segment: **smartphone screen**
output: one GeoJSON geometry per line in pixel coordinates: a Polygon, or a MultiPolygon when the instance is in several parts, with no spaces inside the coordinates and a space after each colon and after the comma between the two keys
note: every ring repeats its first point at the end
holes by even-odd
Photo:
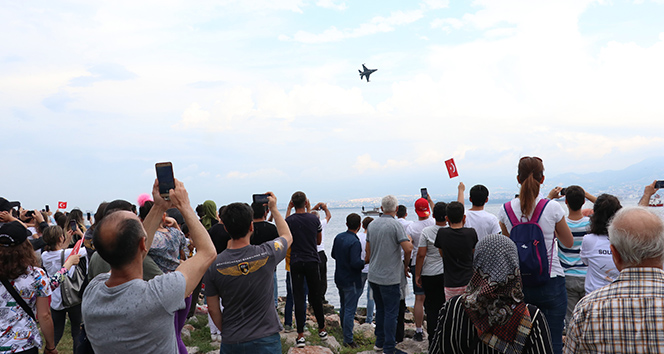
{"type": "Polygon", "coordinates": [[[664,180],[657,180],[655,184],[655,188],[658,189],[664,188],[664,180]]]}
{"type": "Polygon", "coordinates": [[[77,227],[76,221],[75,220],[71,220],[70,223],[70,228],[72,231],[76,231],[77,227]]]}
{"type": "Polygon", "coordinates": [[[268,203],[268,195],[266,194],[253,194],[252,199],[253,197],[253,202],[256,203],[264,204],[268,203]]]}
{"type": "Polygon", "coordinates": [[[421,197],[425,199],[428,199],[428,193],[427,188],[421,188],[421,197]]]}
{"type": "Polygon", "coordinates": [[[159,185],[159,190],[160,194],[163,198],[168,200],[169,190],[175,188],[173,171],[171,162],[163,162],[155,164],[157,178],[159,185]]]}

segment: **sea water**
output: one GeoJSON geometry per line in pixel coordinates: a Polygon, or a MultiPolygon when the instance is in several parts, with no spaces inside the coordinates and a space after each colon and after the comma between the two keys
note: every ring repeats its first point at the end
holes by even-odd
{"type": "MultiPolygon", "coordinates": [[[[347,230],[345,223],[347,215],[352,213],[356,213],[364,219],[360,208],[329,208],[332,216],[324,231],[324,237],[323,242],[328,260],[327,265],[327,281],[328,287],[325,296],[326,300],[336,308],[340,307],[339,293],[334,282],[335,261],[331,256],[331,252],[335,236],[347,230]]],[[[277,267],[278,288],[279,296],[286,296],[286,280],[285,261],[282,261],[277,267]]],[[[412,291],[412,278],[408,278],[408,282],[406,302],[407,306],[413,306],[414,302],[414,295],[412,291]]],[[[497,216],[503,204],[488,203],[484,206],[486,211],[497,216]]],[[[358,304],[359,307],[366,307],[366,289],[367,285],[366,283],[358,304]]],[[[408,207],[408,213],[407,220],[415,221],[418,219],[413,207],[408,207]]],[[[637,206],[638,200],[621,200],[622,206],[637,206]]],[[[649,208],[660,216],[664,216],[664,208],[649,208]]],[[[566,213],[567,210],[562,199],[556,202],[561,204],[566,213]]],[[[592,208],[593,204],[588,202],[582,208],[592,208]]],[[[472,206],[466,203],[466,209],[472,206]]],[[[319,215],[324,216],[324,212],[319,212],[319,215]]],[[[284,210],[281,215],[285,215],[284,210]]],[[[375,218],[378,216],[371,216],[375,218]]]]}

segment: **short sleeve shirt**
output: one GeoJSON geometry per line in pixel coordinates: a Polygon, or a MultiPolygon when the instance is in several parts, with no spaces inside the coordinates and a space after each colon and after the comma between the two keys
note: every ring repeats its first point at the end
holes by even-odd
{"type": "Polygon", "coordinates": [[[162,272],[166,273],[174,271],[180,265],[180,250],[184,251],[186,248],[186,239],[183,233],[176,228],[168,227],[167,232],[157,231],[154,236],[150,249],[148,253],[151,256],[162,272]]]}
{"type": "MultiPolygon", "coordinates": [[[[39,348],[42,346],[42,340],[37,324],[21,307],[7,290],[4,286],[0,286],[0,310],[4,315],[0,316],[0,327],[3,332],[0,336],[0,353],[11,353],[25,351],[34,347],[39,348]]],[[[49,279],[44,270],[40,268],[29,267],[27,274],[22,275],[10,282],[36,315],[36,305],[37,297],[48,297],[52,292],[49,283],[49,279]]]]}
{"type": "MultiPolygon", "coordinates": [[[[564,272],[559,260],[557,247],[557,243],[553,242],[556,223],[562,220],[565,215],[565,212],[560,204],[555,201],[549,201],[541,215],[539,224],[542,230],[544,236],[544,240],[547,250],[547,255],[553,255],[550,261],[552,265],[551,273],[551,277],[564,276],[564,272]]],[[[524,216],[521,211],[520,206],[520,200],[517,198],[510,201],[513,210],[516,217],[524,222],[529,219],[532,215],[524,216]]],[[[501,206],[498,217],[499,221],[505,225],[509,232],[513,227],[505,211],[504,206],[501,206]]],[[[535,206],[542,198],[538,197],[535,202],[535,206]]]]}
{"type": "Polygon", "coordinates": [[[249,245],[239,249],[228,249],[221,253],[206,272],[204,280],[206,296],[217,296],[221,298],[224,309],[223,314],[223,325],[221,329],[224,344],[234,344],[262,338],[280,332],[282,328],[274,305],[273,291],[274,287],[273,279],[275,266],[285,258],[287,243],[285,238],[281,237],[271,241],[266,242],[259,245],[249,245]]]}
{"type": "Polygon", "coordinates": [[[186,285],[185,277],[179,270],[155,277],[149,281],[135,279],[113,287],[108,287],[105,283],[110,278],[110,273],[100,274],[90,282],[84,293],[82,305],[82,315],[88,337],[96,354],[139,353],[163,353],[174,354],[178,353],[174,328],[174,313],[186,306],[184,300],[186,285]]]}
{"type": "Polygon", "coordinates": [[[408,241],[405,231],[401,223],[391,216],[387,215],[382,215],[369,224],[367,232],[367,242],[369,243],[370,257],[368,280],[379,285],[389,285],[400,284],[404,268],[403,262],[401,256],[401,242],[408,241]]]}
{"type": "Polygon", "coordinates": [[[426,248],[426,253],[421,272],[421,276],[430,276],[439,275],[444,273],[444,265],[438,249],[435,244],[437,233],[441,226],[433,225],[423,229],[419,241],[418,248],[426,248]]]}
{"type": "Polygon", "coordinates": [[[289,216],[286,220],[293,238],[290,260],[291,264],[299,262],[320,262],[317,247],[317,234],[322,231],[322,226],[319,218],[311,213],[296,213],[289,216]]]}
{"type": "Polygon", "coordinates": [[[440,228],[437,233],[435,246],[441,249],[443,254],[443,261],[445,270],[444,275],[444,279],[445,287],[459,287],[466,286],[469,282],[473,273],[473,251],[478,240],[477,234],[474,229],[465,227],[457,229],[447,228],[440,228]]]}

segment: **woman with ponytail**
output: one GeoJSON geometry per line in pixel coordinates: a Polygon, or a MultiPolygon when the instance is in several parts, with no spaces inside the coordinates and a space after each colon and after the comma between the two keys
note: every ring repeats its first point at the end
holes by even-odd
{"type": "MultiPolygon", "coordinates": [[[[535,305],[544,313],[550,329],[554,353],[562,353],[562,335],[567,305],[567,294],[563,269],[558,258],[558,253],[554,237],[557,237],[564,246],[569,247],[573,246],[573,237],[565,219],[565,213],[561,205],[554,201],[549,201],[542,210],[538,223],[543,233],[550,269],[550,277],[544,284],[537,286],[524,286],[523,291],[525,298],[525,302],[535,305]]],[[[539,203],[543,199],[540,195],[540,187],[544,180],[544,167],[541,158],[525,156],[519,160],[517,181],[521,185],[519,195],[508,203],[517,219],[521,222],[529,222],[539,203]]],[[[505,208],[501,208],[499,215],[500,226],[504,235],[509,237],[511,231],[513,227],[505,208]]]]}

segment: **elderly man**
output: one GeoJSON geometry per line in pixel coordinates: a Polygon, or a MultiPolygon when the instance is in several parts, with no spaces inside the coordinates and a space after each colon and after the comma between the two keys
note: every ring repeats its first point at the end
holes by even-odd
{"type": "Polygon", "coordinates": [[[185,307],[185,299],[195,289],[206,270],[215,259],[216,253],[211,240],[190,204],[187,192],[180,181],[175,180],[175,188],[169,191],[170,201],[166,201],[160,196],[158,182],[155,181],[152,192],[155,202],[143,225],[134,213],[127,211],[117,211],[106,215],[95,229],[92,242],[101,258],[110,264],[111,272],[96,276],[90,283],[83,296],[82,313],[89,340],[96,354],[113,353],[178,353],[174,323],[174,313],[185,307]],[[180,210],[190,230],[190,236],[197,247],[197,253],[190,259],[181,263],[174,272],[158,276],[148,281],[143,280],[143,260],[146,256],[163,213],[172,206],[180,210]]]}
{"type": "Polygon", "coordinates": [[[621,274],[615,281],[587,295],[577,304],[567,334],[564,351],[566,353],[664,353],[664,330],[662,330],[662,319],[664,315],[664,272],[663,268],[664,256],[664,224],[660,218],[642,207],[624,208],[617,212],[609,228],[610,247],[614,263],[621,274]]]}
{"type": "Polygon", "coordinates": [[[371,223],[367,229],[366,252],[365,262],[369,263],[368,279],[373,292],[376,306],[376,325],[375,332],[376,336],[375,349],[382,350],[386,353],[391,354],[399,351],[395,348],[396,342],[396,330],[400,299],[400,288],[401,278],[405,271],[404,264],[410,264],[411,253],[413,246],[407,236],[403,227],[395,217],[397,212],[398,202],[395,196],[389,195],[383,198],[381,202],[382,215],[371,223]],[[406,257],[403,263],[401,257],[401,249],[406,257]]]}

